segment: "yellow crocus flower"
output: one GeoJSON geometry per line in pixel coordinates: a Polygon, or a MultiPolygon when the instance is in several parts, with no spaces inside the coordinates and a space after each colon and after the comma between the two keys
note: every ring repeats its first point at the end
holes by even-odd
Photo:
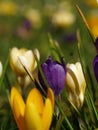
{"type": "Polygon", "coordinates": [[[20,130],[49,130],[52,120],[53,111],[54,107],[54,95],[52,90],[50,89],[52,88],[48,88],[48,92],[47,97],[44,102],[43,98],[41,94],[37,88],[33,88],[29,93],[27,97],[26,104],[24,101],[21,95],[18,90],[14,87],[12,87],[11,91],[10,102],[12,110],[12,111],[14,115],[15,120],[19,129],[20,130]]]}

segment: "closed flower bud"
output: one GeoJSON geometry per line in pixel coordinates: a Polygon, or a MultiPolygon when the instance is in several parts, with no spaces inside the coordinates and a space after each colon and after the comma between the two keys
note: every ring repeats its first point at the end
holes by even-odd
{"type": "Polygon", "coordinates": [[[82,67],[80,63],[80,62],[75,63],[77,64],[67,64],[66,69],[67,67],[66,80],[66,85],[68,92],[68,98],[71,103],[78,109],[80,109],[82,107],[84,100],[84,95],[86,86],[86,82],[84,78],[83,72],[82,71],[82,67]]]}
{"type": "MultiPolygon", "coordinates": [[[[19,49],[15,47],[13,48],[12,49],[10,53],[10,63],[11,67],[15,73],[19,76],[19,75],[22,76],[20,75],[25,75],[26,73],[22,65],[23,64],[30,72],[34,71],[35,67],[36,69],[37,64],[32,51],[31,50],[27,50],[24,48],[19,49]],[[20,63],[19,58],[21,60],[22,64],[20,63]]],[[[39,51],[36,49],[34,50],[37,57],[39,60],[39,51]]]]}
{"type": "MultiPolygon", "coordinates": [[[[63,89],[65,84],[65,75],[66,75],[64,66],[58,62],[57,61],[53,61],[51,57],[50,57],[41,65],[43,66],[41,66],[45,77],[49,85],[49,87],[51,87],[54,92],[54,93],[57,98],[63,89]]],[[[42,86],[46,91],[47,87],[46,87],[41,75],[39,71],[38,78],[39,76],[39,80],[42,86]]]]}

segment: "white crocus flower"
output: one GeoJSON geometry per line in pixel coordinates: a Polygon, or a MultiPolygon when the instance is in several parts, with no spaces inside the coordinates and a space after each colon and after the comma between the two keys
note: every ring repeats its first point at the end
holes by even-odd
{"type": "Polygon", "coordinates": [[[80,109],[82,107],[84,100],[84,95],[86,86],[86,82],[83,74],[82,67],[80,63],[80,62],[75,63],[77,64],[67,64],[66,69],[67,67],[66,81],[66,85],[68,92],[69,96],[68,97],[69,101],[77,108],[80,109]]]}
{"type": "MultiPolygon", "coordinates": [[[[22,76],[20,75],[25,75],[26,73],[23,67],[22,64],[25,66],[26,68],[27,69],[31,72],[33,72],[35,69],[37,65],[33,52],[31,50],[27,50],[24,48],[19,49],[15,47],[13,48],[12,49],[10,53],[10,63],[13,70],[16,74],[22,76]],[[21,62],[19,61],[19,59],[21,60],[21,62]],[[23,64],[20,63],[22,62],[22,63],[23,64]]],[[[37,49],[33,50],[37,53],[35,53],[38,59],[39,59],[40,55],[39,56],[39,51],[37,49]]]]}
{"type": "Polygon", "coordinates": [[[1,77],[3,69],[2,63],[0,61],[0,77],[1,77]]]}

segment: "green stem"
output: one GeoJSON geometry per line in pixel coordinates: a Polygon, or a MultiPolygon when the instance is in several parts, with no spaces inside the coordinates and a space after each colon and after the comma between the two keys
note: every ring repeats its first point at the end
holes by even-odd
{"type": "Polygon", "coordinates": [[[74,130],[71,124],[66,116],[60,106],[60,105],[56,99],[55,101],[61,113],[64,117],[64,118],[68,125],[70,129],[70,130],[74,130]]]}

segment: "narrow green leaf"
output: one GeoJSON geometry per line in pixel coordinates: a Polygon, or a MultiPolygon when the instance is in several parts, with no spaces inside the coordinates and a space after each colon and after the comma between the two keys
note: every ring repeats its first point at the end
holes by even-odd
{"type": "Polygon", "coordinates": [[[2,89],[2,83],[5,77],[5,76],[7,69],[9,61],[9,54],[6,61],[6,62],[3,69],[3,73],[0,80],[0,89],[2,89]]]}
{"type": "Polygon", "coordinates": [[[88,31],[88,33],[89,33],[92,40],[93,44],[95,44],[95,37],[92,32],[90,28],[84,15],[78,5],[76,3],[76,7],[84,23],[88,31]]]}

